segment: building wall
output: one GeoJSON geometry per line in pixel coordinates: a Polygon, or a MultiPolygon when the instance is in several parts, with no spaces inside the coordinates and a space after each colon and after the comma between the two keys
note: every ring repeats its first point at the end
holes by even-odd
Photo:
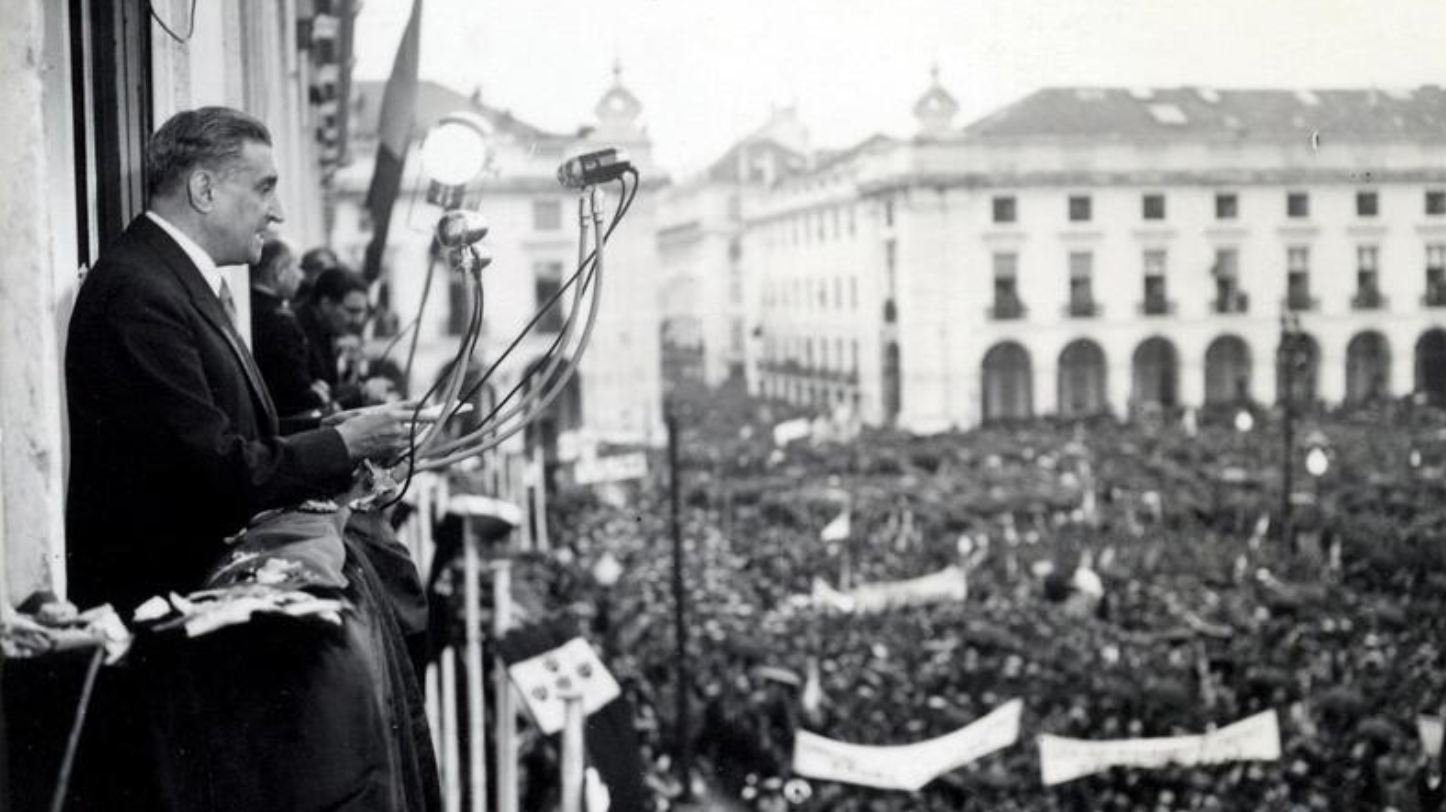
{"type": "Polygon", "coordinates": [[[1390,345],[1389,395],[1404,396],[1415,386],[1413,348],[1423,332],[1446,325],[1446,308],[1425,306],[1427,245],[1446,243],[1446,217],[1425,214],[1425,192],[1446,189],[1441,145],[1426,143],[1332,143],[1314,149],[1307,138],[1292,143],[1128,142],[1097,145],[1038,138],[999,145],[960,140],[887,145],[769,189],[755,207],[745,239],[753,283],[761,292],[765,344],[750,367],[752,391],[821,409],[828,406],[813,395],[828,375],[780,369],[767,355],[805,361],[798,347],[842,332],[863,347],[858,386],[864,420],[887,423],[883,351],[896,335],[902,361],[898,423],[921,432],[977,424],[983,419],[983,360],[993,346],[1017,342],[1029,355],[1033,414],[1057,412],[1061,350],[1077,338],[1095,342],[1105,354],[1107,404],[1118,415],[1131,409],[1136,349],[1149,338],[1162,336],[1176,349],[1178,403],[1196,407],[1206,400],[1206,350],[1219,336],[1236,335],[1247,344],[1252,364],[1248,396],[1263,403],[1276,399],[1275,359],[1287,289],[1287,252],[1292,247],[1308,249],[1311,309],[1299,314],[1300,327],[1320,344],[1317,396],[1332,404],[1346,397],[1347,343],[1365,330],[1380,332],[1390,345]],[[800,284],[808,291],[835,271],[856,269],[860,278],[860,309],[833,320],[810,301],[767,295],[800,284]],[[1250,300],[1246,314],[1215,313],[1215,250],[1238,250],[1240,287],[1250,300]],[[995,253],[1016,253],[1019,294],[1027,310],[1021,319],[993,319],[995,253]],[[1165,250],[1169,314],[1144,315],[1144,251],[1165,250]],[[1368,311],[1355,307],[1358,246],[1376,246],[1383,308],[1368,311]],[[1095,316],[1070,315],[1070,253],[1089,253],[1095,316]],[[835,205],[861,214],[859,234],[836,240],[816,230],[835,205]],[[1070,195],[1088,195],[1093,209],[1089,222],[1070,222],[1066,209],[1070,195]],[[1016,223],[994,224],[992,200],[999,195],[1016,199],[1016,223]],[[1379,215],[1363,218],[1354,211],[1357,191],[1374,191],[1379,198],[1379,215]],[[1144,194],[1165,195],[1165,219],[1146,221],[1141,213],[1144,194]],[[1288,192],[1305,192],[1311,201],[1308,218],[1286,217],[1288,192]],[[1218,193],[1235,194],[1239,211],[1234,219],[1217,219],[1214,202],[1218,193]],[[892,327],[872,319],[892,297],[898,322],[892,327]],[[894,261],[892,294],[888,257],[894,261]]]}

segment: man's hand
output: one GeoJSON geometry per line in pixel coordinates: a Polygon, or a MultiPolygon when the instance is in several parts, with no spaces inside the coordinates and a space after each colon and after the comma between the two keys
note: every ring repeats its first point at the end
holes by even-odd
{"type": "Polygon", "coordinates": [[[390,379],[383,377],[370,377],[362,385],[364,401],[368,403],[384,403],[397,399],[393,383],[390,379]]]}
{"type": "Polygon", "coordinates": [[[353,460],[369,459],[389,460],[407,449],[412,437],[415,403],[399,403],[351,411],[329,416],[323,423],[327,425],[333,425],[341,436],[353,460]]]}

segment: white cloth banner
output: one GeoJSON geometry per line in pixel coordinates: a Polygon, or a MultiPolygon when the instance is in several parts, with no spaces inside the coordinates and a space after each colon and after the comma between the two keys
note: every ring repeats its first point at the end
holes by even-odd
{"type": "Polygon", "coordinates": [[[853,599],[855,612],[874,612],[902,606],[936,602],[961,601],[967,599],[967,575],[960,566],[952,565],[939,571],[913,579],[860,585],[847,594],[853,599]]]}
{"type": "Polygon", "coordinates": [[[913,791],[918,790],[939,776],[1013,744],[1018,740],[1023,703],[1017,699],[1008,702],[962,729],[941,737],[902,746],[869,746],[843,743],[801,730],[796,734],[792,770],[799,776],[886,789],[913,791]]]}
{"type": "Polygon", "coordinates": [[[1429,759],[1434,761],[1439,758],[1443,739],[1443,717],[1422,714],[1417,717],[1417,727],[1423,749],[1429,759]]]}
{"type": "Polygon", "coordinates": [[[775,445],[781,447],[787,445],[791,442],[809,437],[813,431],[810,421],[805,418],[798,418],[776,424],[773,429],[773,437],[775,445]]]}
{"type": "Polygon", "coordinates": [[[811,605],[816,609],[831,609],[835,611],[869,613],[912,605],[967,600],[967,572],[956,564],[914,579],[865,584],[848,591],[837,590],[820,580],[815,580],[811,597],[797,599],[800,604],[811,605]]]}
{"type": "Polygon", "coordinates": [[[1271,761],[1279,759],[1281,754],[1280,734],[1276,711],[1268,710],[1206,734],[1155,738],[1092,741],[1044,735],[1038,737],[1042,779],[1046,786],[1067,782],[1115,766],[1154,768],[1170,764],[1193,765],[1248,760],[1271,761]]]}

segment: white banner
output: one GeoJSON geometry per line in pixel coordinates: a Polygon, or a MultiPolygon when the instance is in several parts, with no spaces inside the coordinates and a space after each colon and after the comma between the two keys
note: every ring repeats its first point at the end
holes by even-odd
{"type": "Polygon", "coordinates": [[[1268,710],[1206,734],[1155,738],[1093,741],[1043,735],[1038,738],[1042,780],[1046,786],[1067,782],[1115,766],[1154,768],[1170,764],[1191,765],[1247,760],[1274,761],[1281,756],[1280,735],[1276,711],[1268,710]]]}
{"type": "Polygon", "coordinates": [[[638,452],[633,453],[588,459],[580,459],[574,463],[573,476],[576,483],[582,485],[602,484],[642,478],[646,476],[648,468],[645,454],[638,452]]]}
{"type": "Polygon", "coordinates": [[[1424,752],[1432,761],[1439,760],[1443,738],[1443,717],[1422,714],[1417,717],[1418,732],[1424,752]]]}
{"type": "Polygon", "coordinates": [[[798,599],[799,604],[812,606],[817,609],[831,609],[836,611],[870,613],[906,606],[928,603],[962,601],[967,599],[967,573],[958,565],[952,565],[939,571],[913,579],[865,584],[848,591],[837,590],[820,580],[815,580],[811,597],[798,599]]]}
{"type": "Polygon", "coordinates": [[[773,437],[775,445],[780,447],[785,446],[796,440],[807,438],[812,434],[812,427],[810,421],[805,418],[798,418],[776,424],[773,429],[773,437]]]}
{"type": "Polygon", "coordinates": [[[1023,703],[1017,699],[1006,703],[986,716],[951,734],[912,744],[897,746],[869,746],[843,743],[800,730],[796,735],[792,769],[799,776],[886,789],[913,791],[918,790],[939,776],[1013,744],[1018,740],[1023,703]]]}
{"type": "Polygon", "coordinates": [[[967,598],[967,576],[960,567],[952,565],[937,572],[913,579],[860,585],[848,593],[854,603],[854,610],[860,612],[875,612],[903,606],[937,602],[962,601],[967,598]]]}

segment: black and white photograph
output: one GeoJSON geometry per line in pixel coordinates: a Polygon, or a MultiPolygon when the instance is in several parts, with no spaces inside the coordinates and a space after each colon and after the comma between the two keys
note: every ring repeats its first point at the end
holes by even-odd
{"type": "Polygon", "coordinates": [[[1440,0],[672,0],[0,0],[0,610],[0,812],[1446,812],[1446,1],[1440,0]]]}

